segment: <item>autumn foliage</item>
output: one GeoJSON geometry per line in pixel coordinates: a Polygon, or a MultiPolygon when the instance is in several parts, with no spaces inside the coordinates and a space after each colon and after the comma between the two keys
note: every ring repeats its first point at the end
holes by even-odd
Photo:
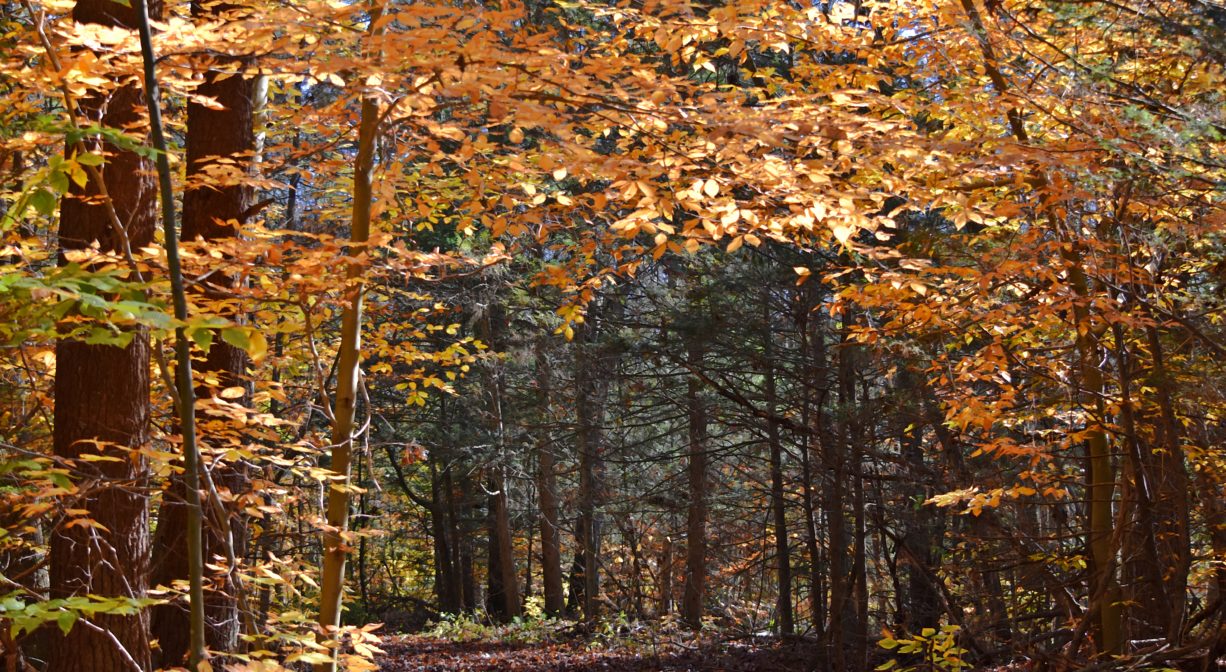
{"type": "Polygon", "coordinates": [[[805,669],[1216,669],[1226,657],[1226,473],[1223,300],[1226,278],[1226,9],[1217,0],[859,2],[510,0],[506,2],[271,0],[150,3],[153,61],[140,54],[140,7],[106,0],[0,0],[0,650],[11,669],[161,669],[197,663],[188,630],[209,648],[197,669],[393,669],[489,652],[543,669],[600,664],[652,670],[651,663],[799,666],[805,669]],[[178,219],[186,312],[176,317],[166,236],[154,231],[161,202],[178,219]],[[192,354],[194,385],[174,386],[176,331],[192,354]],[[172,198],[158,198],[153,164],[169,158],[172,198]],[[380,637],[425,627],[431,638],[380,648],[380,637]],[[187,427],[202,456],[199,487],[194,482],[187,427]],[[168,140],[164,153],[153,143],[157,105],[168,140]],[[203,568],[189,561],[188,536],[203,545],[203,568]],[[144,68],[152,65],[161,95],[150,101],[144,68]]]}

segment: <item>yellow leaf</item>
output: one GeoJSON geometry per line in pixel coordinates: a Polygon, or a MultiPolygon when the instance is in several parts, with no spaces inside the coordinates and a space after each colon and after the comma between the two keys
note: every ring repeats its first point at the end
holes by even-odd
{"type": "Polygon", "coordinates": [[[245,389],[240,386],[234,386],[232,387],[228,387],[219,392],[219,396],[224,399],[237,399],[245,395],[245,389]]]}
{"type": "Polygon", "coordinates": [[[720,188],[718,183],[712,179],[705,180],[703,187],[703,192],[709,197],[714,197],[719,194],[720,188]]]}

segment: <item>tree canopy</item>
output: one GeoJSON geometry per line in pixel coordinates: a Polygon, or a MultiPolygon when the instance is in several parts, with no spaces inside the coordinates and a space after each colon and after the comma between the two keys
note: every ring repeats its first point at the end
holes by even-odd
{"type": "Polygon", "coordinates": [[[356,670],[429,665],[438,639],[495,638],[545,647],[489,668],[584,669],[586,650],[608,650],[602,665],[662,670],[661,640],[679,669],[768,665],[800,669],[1215,669],[1226,660],[1226,325],[1226,8],[1215,0],[730,1],[680,0],[190,0],[0,0],[0,652],[11,670],[356,670]],[[759,660],[731,644],[742,639],[791,651],[759,660]],[[655,668],[616,657],[644,646],[648,632],[655,668]]]}

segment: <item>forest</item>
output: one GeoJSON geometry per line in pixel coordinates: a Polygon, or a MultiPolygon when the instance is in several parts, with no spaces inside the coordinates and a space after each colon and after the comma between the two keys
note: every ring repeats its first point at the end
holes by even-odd
{"type": "Polygon", "coordinates": [[[1226,670],[1226,4],[1200,0],[0,0],[0,656],[5,672],[606,670],[1007,671],[1226,670]]]}

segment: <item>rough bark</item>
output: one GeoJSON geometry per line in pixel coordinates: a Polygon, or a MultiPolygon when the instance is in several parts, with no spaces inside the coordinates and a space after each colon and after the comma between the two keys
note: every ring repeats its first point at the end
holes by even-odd
{"type": "Polygon", "coordinates": [[[847,658],[847,652],[856,646],[855,638],[861,628],[857,611],[856,588],[856,541],[849,526],[847,512],[849,479],[853,481],[858,469],[851,463],[855,439],[851,418],[854,411],[855,397],[853,358],[854,345],[849,337],[849,317],[845,311],[843,318],[843,332],[837,356],[838,402],[837,441],[825,441],[825,462],[827,469],[826,497],[825,506],[828,527],[830,592],[829,607],[830,620],[827,639],[832,665],[836,672],[857,668],[847,658]]]}
{"type": "MultiPolygon", "coordinates": [[[[215,99],[224,109],[211,109],[191,100],[187,106],[186,164],[189,187],[184,191],[181,236],[187,246],[198,240],[215,241],[236,236],[253,201],[253,188],[244,184],[215,185],[198,183],[211,171],[220,168],[245,172],[255,150],[254,115],[256,103],[255,80],[228,74],[244,65],[244,59],[218,58],[200,64],[206,74],[196,93],[215,99]]],[[[187,576],[185,533],[187,517],[182,479],[176,476],[171,483],[158,514],[158,527],[153,543],[155,561],[151,577],[152,585],[168,585],[187,576]]],[[[236,586],[229,573],[214,575],[206,595],[207,646],[214,651],[234,650],[240,629],[236,586]]],[[[151,617],[152,636],[160,642],[160,666],[182,665],[188,653],[187,610],[178,603],[155,607],[151,617]]],[[[221,512],[206,504],[205,511],[212,511],[204,536],[204,555],[208,563],[227,564],[230,555],[241,559],[245,550],[245,529],[238,511],[226,511],[227,523],[220,522],[221,512]]],[[[196,368],[203,374],[215,374],[218,389],[240,385],[247,362],[245,352],[214,335],[212,346],[196,368]]],[[[217,487],[237,494],[244,489],[246,476],[241,466],[221,465],[212,472],[217,487]]],[[[234,5],[196,2],[191,7],[193,17],[207,21],[235,11],[234,5]]],[[[233,283],[227,273],[215,273],[203,285],[205,298],[225,290],[233,283]]],[[[196,390],[197,398],[208,399],[217,390],[202,383],[196,390]]],[[[228,424],[222,419],[202,418],[201,430],[210,431],[209,424],[228,424]]],[[[231,426],[212,429],[232,436],[237,428],[231,426]]]]}
{"type": "MultiPolygon", "coordinates": [[[[86,453],[120,458],[112,462],[79,463],[74,471],[83,494],[79,507],[105,530],[82,525],[64,526],[51,533],[50,583],[52,599],[87,594],[143,598],[146,589],[148,552],[147,467],[144,458],[130,451],[143,449],[149,437],[149,337],[144,329],[134,329],[127,347],[89,345],[69,338],[57,342],[53,450],[57,458],[75,459],[86,453]]],[[[117,253],[151,243],[156,222],[155,191],[150,164],[135,154],[108,145],[109,159],[100,171],[109,195],[109,203],[99,202],[100,185],[92,181],[83,189],[74,189],[62,202],[59,233],[61,251],[85,248],[97,240],[102,250],[117,253]],[[111,228],[109,207],[126,228],[124,237],[111,228]]],[[[48,670],[55,672],[130,670],[132,663],[149,668],[148,614],[143,611],[133,616],[95,616],[91,627],[79,622],[66,636],[52,629],[48,670]]],[[[113,91],[108,97],[90,96],[78,101],[81,122],[125,129],[140,123],[144,100],[141,88],[128,84],[113,91]]],[[[73,9],[74,21],[135,29],[136,11],[107,0],[80,0],[73,9]]],[[[161,15],[160,2],[149,7],[152,14],[161,15]]]]}
{"type": "Polygon", "coordinates": [[[826,558],[822,548],[820,510],[822,505],[815,483],[815,460],[825,454],[825,448],[819,443],[825,435],[825,387],[823,372],[827,369],[825,339],[822,329],[822,312],[814,309],[819,299],[810,290],[802,294],[804,298],[797,310],[797,326],[802,338],[804,365],[805,394],[802,409],[803,426],[812,430],[801,449],[803,501],[806,527],[806,544],[809,563],[809,594],[811,627],[820,640],[826,637],[826,582],[825,578],[826,558]]]}
{"type": "Polygon", "coordinates": [[[1151,326],[1147,331],[1151,368],[1148,383],[1155,389],[1159,411],[1153,445],[1143,456],[1147,462],[1152,490],[1153,517],[1155,521],[1154,542],[1157,547],[1157,555],[1163,563],[1160,573],[1166,599],[1165,607],[1167,615],[1165,637],[1174,644],[1180,641],[1186,620],[1186,598],[1191,560],[1189,478],[1182,445],[1183,429],[1177,417],[1173,400],[1175,383],[1167,369],[1164,350],[1157,327],[1151,326]]]}

